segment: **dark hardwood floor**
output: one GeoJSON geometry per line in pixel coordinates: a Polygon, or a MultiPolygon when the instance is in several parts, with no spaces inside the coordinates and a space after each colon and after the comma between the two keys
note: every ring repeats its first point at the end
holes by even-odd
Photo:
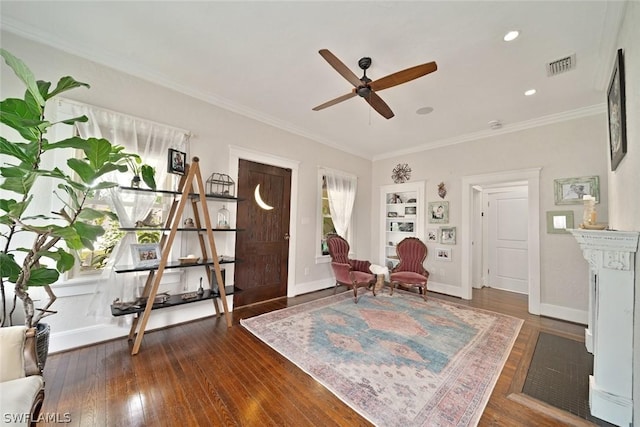
{"type": "MultiPolygon", "coordinates": [[[[208,318],[146,333],[139,355],[130,356],[131,343],[124,338],[49,356],[45,369],[46,395],[42,413],[50,417],[55,413],[61,420],[67,413],[73,426],[336,426],[365,426],[369,423],[305,373],[256,338],[238,324],[241,319],[332,294],[332,289],[288,299],[281,299],[238,309],[233,314],[233,327],[227,328],[224,318],[208,318]]],[[[527,314],[527,300],[525,296],[486,288],[474,291],[472,302],[430,293],[430,297],[449,300],[518,317],[526,320],[480,421],[480,426],[537,426],[579,425],[582,421],[572,416],[531,400],[520,394],[537,335],[542,330],[580,340],[584,340],[584,326],[527,314]]],[[[37,425],[55,425],[42,422],[37,425]]]]}

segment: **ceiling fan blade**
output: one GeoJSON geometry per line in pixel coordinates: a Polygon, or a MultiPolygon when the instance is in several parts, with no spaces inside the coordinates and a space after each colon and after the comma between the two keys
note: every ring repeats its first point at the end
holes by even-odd
{"type": "Polygon", "coordinates": [[[378,79],[370,83],[371,89],[377,91],[389,88],[401,84],[405,83],[433,72],[437,70],[437,64],[434,62],[429,62],[400,71],[378,79]]]}
{"type": "Polygon", "coordinates": [[[362,85],[361,81],[349,68],[327,49],[321,49],[319,52],[320,54],[335,70],[356,87],[362,85]]]}
{"type": "Polygon", "coordinates": [[[353,97],[356,95],[355,90],[354,91],[324,103],[313,108],[312,110],[317,111],[328,107],[344,101],[353,97]]]}
{"type": "Polygon", "coordinates": [[[387,119],[394,117],[394,113],[390,108],[375,92],[371,91],[369,95],[364,98],[369,104],[373,108],[380,114],[387,119]]]}

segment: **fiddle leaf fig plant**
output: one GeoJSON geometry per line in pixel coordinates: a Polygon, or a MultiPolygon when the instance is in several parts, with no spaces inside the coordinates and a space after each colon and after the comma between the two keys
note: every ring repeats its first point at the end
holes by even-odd
{"type": "MultiPolygon", "coordinates": [[[[105,139],[73,137],[59,141],[49,141],[46,133],[54,126],[69,126],[88,121],[85,115],[55,123],[48,121],[45,115],[46,102],[60,94],[70,90],[90,86],[68,76],[62,77],[53,90],[50,82],[37,81],[29,68],[19,59],[4,49],[0,49],[0,55],[26,88],[23,99],[10,98],[0,101],[0,122],[15,131],[24,141],[12,141],[0,135],[0,271],[1,311],[0,326],[10,326],[18,298],[22,302],[26,327],[33,327],[44,317],[56,312],[49,309],[56,297],[50,285],[58,281],[61,274],[72,269],[76,261],[76,251],[86,248],[93,249],[93,244],[105,231],[98,220],[106,216],[116,218],[113,213],[88,207],[87,202],[97,191],[115,187],[117,183],[105,180],[105,175],[112,172],[128,172],[130,164],[141,165],[141,159],[137,154],[125,153],[124,147],[112,144],[105,139]],[[50,298],[37,309],[28,291],[31,286],[43,286],[50,298]],[[51,166],[53,154],[62,149],[76,153],[66,160],[66,167],[51,166]],[[34,206],[34,198],[56,197],[59,207],[52,211],[34,206]],[[39,190],[36,184],[44,178],[54,183],[53,194],[39,190]],[[8,302],[5,293],[9,286],[13,287],[13,299],[8,302]]],[[[153,169],[144,168],[145,184],[155,189],[153,169]]]]}

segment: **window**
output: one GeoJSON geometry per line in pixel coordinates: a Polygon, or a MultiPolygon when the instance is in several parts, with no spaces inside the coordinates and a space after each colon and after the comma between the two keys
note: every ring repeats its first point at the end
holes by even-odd
{"type": "Polygon", "coordinates": [[[321,189],[321,234],[320,249],[323,256],[329,255],[328,247],[326,241],[327,235],[336,232],[331,215],[326,183],[326,176],[323,174],[321,178],[322,182],[321,189]]]}
{"type": "MultiPolygon", "coordinates": [[[[90,121],[84,123],[77,123],[73,131],[68,129],[63,131],[70,136],[74,133],[83,138],[104,138],[117,145],[125,147],[125,151],[139,154],[143,162],[155,168],[157,188],[173,188],[176,177],[167,173],[167,158],[169,147],[187,152],[188,132],[118,113],[67,100],[59,100],[57,121],[86,114],[90,121]]],[[[89,201],[88,206],[103,210],[111,210],[117,214],[118,221],[107,217],[96,220],[96,224],[102,225],[106,231],[94,244],[94,249],[82,249],[78,255],[79,261],[68,277],[99,273],[111,259],[118,264],[127,264],[128,246],[133,243],[149,243],[158,242],[162,232],[150,230],[129,233],[121,231],[120,227],[132,228],[142,221],[146,226],[155,225],[162,227],[169,208],[170,200],[152,193],[144,194],[113,189],[99,191],[89,201]]],[[[129,173],[119,173],[115,172],[105,176],[105,180],[117,182],[122,186],[130,186],[133,175],[129,173]]]]}
{"type": "Polygon", "coordinates": [[[317,229],[317,239],[316,262],[327,262],[329,253],[326,241],[327,235],[333,233],[340,234],[350,242],[353,237],[353,223],[351,215],[357,182],[355,176],[341,172],[325,168],[319,168],[318,175],[318,195],[319,207],[317,229]],[[330,182],[333,182],[333,197],[334,207],[337,206],[338,210],[337,214],[331,211],[331,204],[329,200],[331,188],[330,182]],[[336,218],[339,222],[335,223],[336,218]]]}

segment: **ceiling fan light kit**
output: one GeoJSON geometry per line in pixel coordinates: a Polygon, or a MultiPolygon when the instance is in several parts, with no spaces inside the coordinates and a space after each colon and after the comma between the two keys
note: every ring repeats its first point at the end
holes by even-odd
{"type": "Polygon", "coordinates": [[[363,57],[358,62],[359,67],[363,70],[363,77],[359,78],[341,61],[327,49],[321,49],[319,53],[335,70],[354,86],[351,92],[317,106],[312,109],[318,111],[351,98],[357,95],[361,97],[375,110],[380,114],[387,119],[393,118],[394,114],[390,108],[375,92],[399,85],[433,72],[437,70],[437,66],[435,62],[431,62],[412,67],[389,75],[374,81],[367,77],[366,72],[371,65],[372,61],[371,57],[363,57]]]}

